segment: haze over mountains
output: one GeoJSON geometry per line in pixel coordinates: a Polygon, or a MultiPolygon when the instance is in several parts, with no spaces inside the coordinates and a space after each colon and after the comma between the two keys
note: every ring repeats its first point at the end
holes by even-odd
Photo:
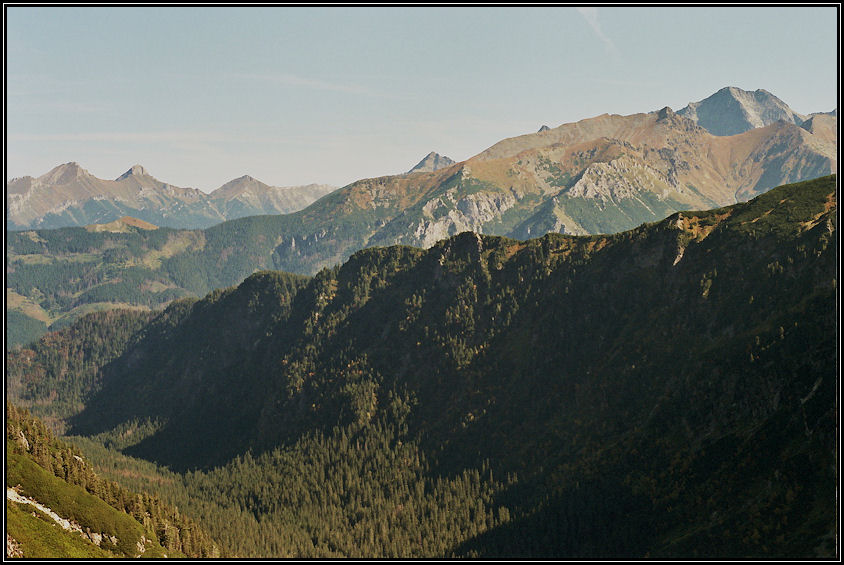
{"type": "Polygon", "coordinates": [[[13,179],[7,183],[7,229],[52,228],[107,222],[123,216],[131,216],[162,226],[185,228],[203,228],[230,219],[259,214],[283,214],[298,210],[337,188],[316,184],[294,187],[272,187],[246,176],[231,181],[209,194],[196,189],[178,187],[154,178],[141,165],[135,165],[113,181],[96,178],[74,161],[56,167],[42,176],[35,178],[29,176],[13,179]]]}

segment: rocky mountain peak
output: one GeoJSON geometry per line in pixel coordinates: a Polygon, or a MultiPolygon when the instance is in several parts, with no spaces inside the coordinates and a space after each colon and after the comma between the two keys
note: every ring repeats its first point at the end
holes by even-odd
{"type": "Polygon", "coordinates": [[[539,129],[537,133],[540,133],[545,131],[549,131],[551,129],[550,127],[546,125],[542,125],[539,129]]]}
{"type": "Polygon", "coordinates": [[[801,125],[806,118],[791,110],[786,103],[764,89],[758,89],[754,91],[746,91],[739,88],[730,86],[721,89],[704,100],[690,103],[677,113],[690,119],[714,135],[723,136],[735,135],[753,129],[766,126],[779,121],[783,121],[801,125]]]}
{"type": "Polygon", "coordinates": [[[669,107],[667,106],[658,111],[658,120],[666,120],[676,115],[674,111],[669,107]]]}
{"type": "Polygon", "coordinates": [[[219,198],[228,199],[235,198],[247,192],[260,193],[269,191],[271,187],[249,175],[244,175],[228,182],[211,192],[211,198],[219,198]]]}
{"type": "Polygon", "coordinates": [[[143,166],[137,164],[134,165],[122,175],[115,180],[119,181],[134,176],[149,176],[143,166]]]}
{"type": "Polygon", "coordinates": [[[408,171],[408,173],[417,172],[431,172],[450,166],[456,162],[451,159],[432,151],[421,160],[418,164],[408,171]]]}
{"type": "Polygon", "coordinates": [[[42,184],[49,184],[60,185],[67,184],[80,177],[88,175],[88,172],[81,167],[77,162],[70,162],[58,166],[39,178],[42,184]]]}

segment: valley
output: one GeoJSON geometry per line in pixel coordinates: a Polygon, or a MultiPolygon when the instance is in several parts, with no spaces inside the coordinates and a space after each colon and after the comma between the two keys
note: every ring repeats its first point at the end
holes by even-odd
{"type": "MultiPolygon", "coordinates": [[[[93,314],[6,356],[9,398],[65,433],[114,480],[129,480],[193,516],[225,550],[239,556],[493,557],[666,558],[817,557],[835,556],[836,419],[837,177],[829,176],[767,190],[747,202],[700,212],[672,212],[667,218],[610,235],[549,234],[526,240],[464,232],[424,248],[404,245],[360,249],[342,264],[306,276],[263,270],[200,298],[180,297],[160,312],[114,311],[93,314]]],[[[239,221],[240,232],[272,238],[261,218],[239,221]]],[[[46,245],[67,245],[67,253],[83,252],[59,236],[46,245]]],[[[130,234],[150,246],[154,237],[155,230],[130,234]]],[[[340,206],[345,189],[325,201],[340,206]]],[[[212,245],[213,229],[205,232],[204,249],[212,245]]]]}

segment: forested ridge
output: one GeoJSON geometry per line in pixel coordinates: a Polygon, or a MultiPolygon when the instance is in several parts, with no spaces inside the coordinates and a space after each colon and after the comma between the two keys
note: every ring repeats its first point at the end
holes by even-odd
{"type": "Polygon", "coordinates": [[[100,388],[99,370],[125,351],[128,340],[154,317],[152,313],[126,310],[113,310],[89,314],[64,330],[50,333],[32,344],[30,348],[6,357],[6,391],[9,396],[33,406],[36,412],[50,419],[48,423],[56,425],[59,430],[64,429],[60,419],[78,412],[91,392],[100,388]],[[49,411],[38,412],[38,406],[49,402],[49,411]]]}
{"type": "MultiPolygon", "coordinates": [[[[17,396],[45,416],[62,418],[77,441],[110,465],[145,468],[143,485],[176,502],[238,555],[266,556],[783,557],[834,556],[836,551],[837,397],[836,291],[837,215],[835,176],[777,188],[747,203],[705,212],[684,212],[618,235],[578,237],[551,234],[525,242],[464,232],[427,250],[408,247],[373,248],[357,252],[343,265],[308,278],[267,271],[199,300],[179,300],[147,321],[135,314],[139,329],[107,346],[89,347],[82,370],[57,371],[68,355],[46,344],[9,353],[7,381],[18,383],[17,396]],[[77,405],[47,396],[41,382],[60,372],[77,405]],[[169,467],[121,457],[116,451],[169,467]]],[[[97,323],[65,329],[91,335],[97,323]]]]}

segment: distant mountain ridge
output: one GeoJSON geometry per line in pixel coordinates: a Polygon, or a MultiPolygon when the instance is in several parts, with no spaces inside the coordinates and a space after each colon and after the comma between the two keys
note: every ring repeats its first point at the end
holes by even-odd
{"type": "Polygon", "coordinates": [[[47,173],[36,178],[29,176],[13,179],[7,182],[7,229],[37,229],[79,226],[113,221],[127,215],[161,226],[180,228],[204,228],[223,221],[256,214],[285,214],[301,209],[336,188],[326,185],[311,185],[285,188],[269,186],[253,179],[254,183],[249,187],[236,188],[246,176],[230,182],[209,195],[197,189],[178,187],[154,178],[140,165],[135,165],[114,180],[98,179],[74,161],[56,167],[47,173]]]}
{"type": "MultiPolygon", "coordinates": [[[[324,213],[338,218],[375,207],[378,226],[359,222],[356,247],[400,243],[425,246],[464,230],[526,238],[550,231],[579,234],[614,232],[659,219],[682,208],[704,208],[746,200],[774,186],[830,174],[837,169],[837,111],[801,116],[765,89],[751,92],[728,86],[676,113],[667,107],[660,111],[621,116],[607,114],[502,140],[461,164],[432,151],[406,174],[359,180],[337,192],[339,198],[327,200],[308,217],[317,222],[298,237],[320,237],[324,213]]],[[[197,190],[176,187],[155,179],[137,165],[113,181],[101,181],[71,162],[38,178],[26,177],[7,182],[7,229],[46,228],[103,223],[128,215],[163,227],[202,228],[227,220],[253,215],[282,214],[303,208],[331,190],[324,185],[279,189],[243,175],[207,195],[197,190]]]]}
{"type": "Polygon", "coordinates": [[[248,175],[246,175],[227,183],[210,193],[209,197],[218,210],[228,219],[234,219],[246,216],[266,214],[287,214],[304,208],[323,196],[335,190],[338,187],[322,184],[313,184],[290,187],[280,187],[270,186],[248,175]]]}

